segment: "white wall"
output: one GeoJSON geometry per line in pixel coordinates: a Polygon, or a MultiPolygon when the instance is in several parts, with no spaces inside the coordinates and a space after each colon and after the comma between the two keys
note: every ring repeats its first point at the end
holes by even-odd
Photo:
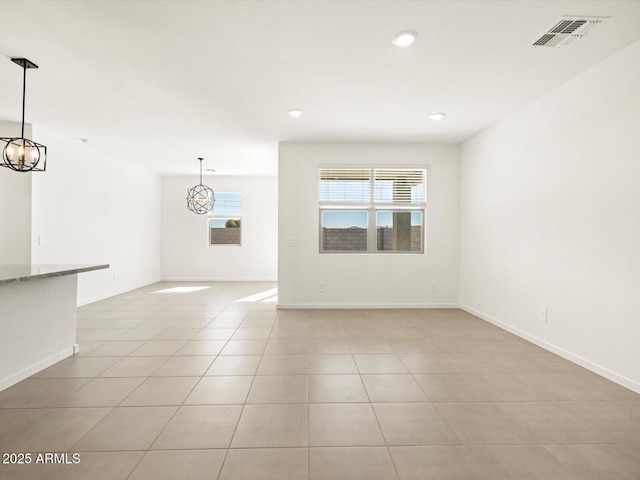
{"type": "Polygon", "coordinates": [[[279,304],[280,308],[293,307],[410,307],[449,306],[458,304],[458,193],[459,167],[457,146],[445,146],[400,144],[323,144],[281,143],[279,147],[279,304]],[[429,166],[427,188],[426,245],[425,254],[319,254],[319,219],[317,173],[318,165],[355,166],[429,166]],[[286,247],[288,239],[296,239],[298,247],[286,247]],[[430,293],[431,282],[437,282],[438,292],[430,293]],[[326,283],[326,292],[319,292],[319,282],[326,283]]]}
{"type": "Polygon", "coordinates": [[[136,288],[160,280],[160,177],[156,174],[95,151],[90,145],[61,137],[50,131],[36,126],[34,130],[38,141],[48,146],[47,172],[33,174],[32,263],[59,264],[111,264],[111,269],[79,274],[78,301],[82,304],[136,288]],[[39,245],[39,237],[44,238],[44,245],[39,245]]]}
{"type": "Polygon", "coordinates": [[[465,143],[461,149],[461,303],[470,311],[511,330],[635,390],[640,392],[640,179],[640,43],[639,41],[465,143]],[[548,323],[539,322],[539,307],[548,308],[548,323]]]}
{"type": "MultiPolygon", "coordinates": [[[[277,177],[205,176],[203,182],[218,192],[240,192],[242,196],[242,246],[224,245],[208,246],[207,215],[198,215],[186,210],[186,191],[198,183],[198,174],[190,176],[162,176],[162,276],[164,280],[249,280],[272,281],[277,278],[277,177]]],[[[195,161],[193,169],[198,169],[195,161]]]]}
{"type": "MultiPolygon", "coordinates": [[[[0,264],[13,264],[30,263],[31,249],[31,194],[32,184],[31,179],[32,173],[24,173],[12,171],[8,168],[0,167],[0,264]]],[[[10,137],[21,136],[21,123],[0,121],[0,137],[10,137]]],[[[31,125],[25,125],[25,136],[31,139],[31,125]]],[[[0,149],[4,147],[4,142],[1,142],[0,149]]]]}

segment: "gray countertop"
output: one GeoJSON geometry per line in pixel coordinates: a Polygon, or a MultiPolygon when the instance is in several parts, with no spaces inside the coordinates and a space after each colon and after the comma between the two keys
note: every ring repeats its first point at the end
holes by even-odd
{"type": "Polygon", "coordinates": [[[7,283],[28,281],[34,279],[39,279],[80,273],[109,268],[109,264],[62,264],[58,265],[36,264],[0,264],[0,284],[7,283]]]}

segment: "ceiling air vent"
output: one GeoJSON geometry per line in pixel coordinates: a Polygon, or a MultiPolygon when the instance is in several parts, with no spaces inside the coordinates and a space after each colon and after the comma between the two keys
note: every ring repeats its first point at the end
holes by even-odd
{"type": "Polygon", "coordinates": [[[559,48],[568,46],[584,36],[596,26],[608,17],[574,17],[564,16],[555,22],[553,26],[546,31],[538,38],[529,45],[533,47],[546,47],[559,48]]]}

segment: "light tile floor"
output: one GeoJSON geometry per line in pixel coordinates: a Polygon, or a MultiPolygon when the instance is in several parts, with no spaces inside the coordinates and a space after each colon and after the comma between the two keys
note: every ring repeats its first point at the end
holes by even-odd
{"type": "Polygon", "coordinates": [[[0,479],[88,479],[289,480],[534,479],[640,480],[640,396],[459,310],[352,310],[276,311],[274,301],[261,301],[261,293],[275,288],[271,283],[160,283],[78,309],[79,353],[0,393],[0,453],[32,453],[31,465],[0,464],[0,479]],[[80,453],[80,463],[65,465],[35,464],[35,453],[80,453]]]}

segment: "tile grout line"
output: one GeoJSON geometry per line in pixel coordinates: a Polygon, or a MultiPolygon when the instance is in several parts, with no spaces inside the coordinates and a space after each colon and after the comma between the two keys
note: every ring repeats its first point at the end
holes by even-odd
{"type": "MultiPolygon", "coordinates": [[[[259,368],[263,358],[268,344],[268,340],[267,340],[260,356],[260,362],[259,362],[248,390],[237,421],[221,464],[216,480],[219,480],[224,468],[229,452],[231,449],[233,442],[246,407],[248,398],[250,394],[257,375],[257,372],[259,368]]],[[[274,323],[271,328],[270,335],[273,330],[275,323],[274,319],[274,323]]],[[[242,320],[246,319],[246,317],[242,320]]]]}
{"type": "Polygon", "coordinates": [[[308,346],[306,358],[307,366],[307,376],[306,374],[307,382],[307,479],[309,480],[311,475],[311,459],[310,436],[311,427],[310,416],[311,404],[310,400],[309,385],[309,359],[308,346]]]}
{"type": "Polygon", "coordinates": [[[449,421],[437,406],[435,401],[430,397],[428,393],[420,382],[415,378],[415,374],[411,372],[411,376],[430,401],[429,403],[435,408],[438,414],[442,419],[445,423],[451,430],[459,441],[461,445],[465,445],[460,435],[449,421]]]}
{"type": "Polygon", "coordinates": [[[368,399],[369,399],[369,405],[373,413],[376,420],[376,423],[383,439],[385,448],[394,468],[397,480],[401,479],[398,468],[395,461],[393,457],[389,446],[387,440],[376,412],[368,390],[362,378],[362,374],[359,366],[355,360],[355,355],[353,360],[356,365],[361,382],[363,386],[368,399]]]}

